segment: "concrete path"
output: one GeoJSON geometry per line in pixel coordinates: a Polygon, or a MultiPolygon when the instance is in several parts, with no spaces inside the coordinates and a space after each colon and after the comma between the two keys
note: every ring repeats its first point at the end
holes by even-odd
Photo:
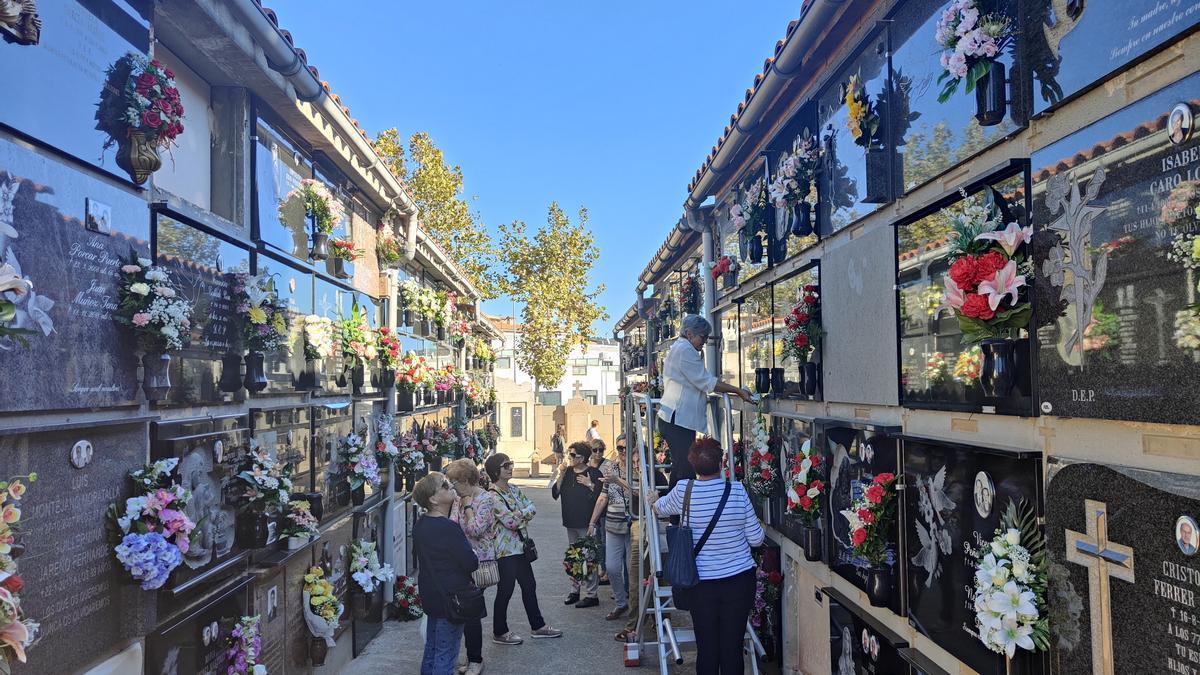
{"type": "MultiPolygon", "coordinates": [[[[509,624],[516,633],[526,638],[523,645],[504,646],[491,643],[491,617],[483,619],[485,673],[498,674],[538,673],[603,675],[656,671],[654,658],[643,655],[642,669],[626,669],[623,664],[623,645],[614,640],[614,634],[623,628],[624,620],[606,621],[604,616],[614,607],[608,586],[600,586],[601,606],[581,609],[563,605],[562,600],[569,591],[569,580],[562,569],[561,562],[567,546],[566,532],[562,527],[559,504],[551,498],[546,478],[514,480],[536,503],[539,511],[531,526],[531,535],[538,544],[539,558],[534,564],[541,610],[546,622],[565,632],[561,639],[529,640],[530,629],[521,604],[519,587],[509,607],[509,624]]],[[[400,675],[418,674],[423,645],[417,622],[387,621],[381,634],[374,639],[365,652],[341,671],[345,675],[388,673],[400,675]]],[[[693,672],[695,652],[690,652],[688,662],[675,672],[693,672]]],[[[489,615],[492,608],[494,588],[487,591],[489,615]]]]}

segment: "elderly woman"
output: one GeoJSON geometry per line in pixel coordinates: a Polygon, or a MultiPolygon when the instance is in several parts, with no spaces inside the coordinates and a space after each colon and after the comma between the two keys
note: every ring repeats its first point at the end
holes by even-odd
{"type": "MultiPolygon", "coordinates": [[[[445,472],[459,498],[451,508],[450,519],[461,526],[480,564],[480,568],[497,566],[495,550],[495,540],[496,516],[494,510],[494,495],[480,487],[480,474],[472,459],[463,458],[450,463],[445,472]]],[[[460,671],[470,675],[477,675],[483,671],[482,650],[482,625],[480,619],[472,619],[464,624],[467,664],[460,664],[460,671]]]]}
{"type": "Polygon", "coordinates": [[[756,582],[755,573],[756,564],[751,554],[751,548],[763,544],[764,532],[741,482],[720,479],[723,451],[719,444],[710,437],[695,441],[688,454],[698,476],[679,484],[655,503],[654,509],[661,516],[676,516],[687,510],[694,543],[699,544],[711,523],[711,533],[695,557],[700,583],[690,591],[692,620],[696,638],[698,674],[743,674],[743,642],[748,617],[754,602],[756,582]]]}
{"type": "Polygon", "coordinates": [[[680,336],[669,349],[663,366],[664,390],[658,410],[658,429],[670,449],[672,461],[670,486],[674,487],[679,480],[697,476],[687,459],[689,450],[695,440],[698,431],[707,431],[706,407],[708,394],[714,392],[735,394],[748,402],[752,401],[751,393],[745,389],[722,382],[705,368],[700,352],[712,333],[711,323],[697,315],[688,315],[683,319],[680,336]]]}

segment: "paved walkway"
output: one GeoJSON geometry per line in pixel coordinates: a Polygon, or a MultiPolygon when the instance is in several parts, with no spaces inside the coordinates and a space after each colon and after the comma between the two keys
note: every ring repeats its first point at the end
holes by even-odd
{"type": "MultiPolygon", "coordinates": [[[[534,564],[541,610],[546,622],[564,632],[563,639],[529,640],[529,629],[520,600],[519,586],[509,607],[509,624],[515,632],[526,638],[523,645],[504,646],[491,643],[491,617],[484,619],[484,673],[501,674],[537,673],[604,675],[655,671],[656,658],[643,655],[641,669],[626,669],[623,664],[623,645],[612,638],[622,628],[625,620],[605,621],[605,615],[614,607],[608,586],[600,586],[601,606],[581,609],[563,605],[562,600],[569,591],[569,580],[562,569],[561,562],[567,546],[566,534],[561,525],[559,505],[545,488],[548,478],[515,480],[536,503],[539,511],[531,526],[530,534],[538,544],[539,558],[534,564]]],[[[423,644],[416,622],[387,621],[381,635],[375,638],[364,653],[342,670],[343,675],[390,673],[405,675],[418,673],[423,644]]],[[[689,652],[689,661],[675,672],[692,672],[694,652],[689,652]]],[[[494,588],[487,591],[489,615],[492,608],[494,588]]]]}

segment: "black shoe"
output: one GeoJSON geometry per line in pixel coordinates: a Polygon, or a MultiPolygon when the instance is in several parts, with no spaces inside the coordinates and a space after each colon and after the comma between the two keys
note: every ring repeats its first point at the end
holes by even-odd
{"type": "Polygon", "coordinates": [[[602,586],[609,586],[611,582],[609,578],[605,577],[606,578],[601,578],[599,581],[599,585],[602,586]]]}
{"type": "Polygon", "coordinates": [[[578,601],[575,605],[576,608],[588,608],[598,606],[599,602],[598,598],[594,597],[589,597],[578,601]]]}
{"type": "Polygon", "coordinates": [[[567,597],[564,601],[564,605],[570,605],[574,604],[579,601],[579,594],[574,592],[567,596],[567,597]]]}

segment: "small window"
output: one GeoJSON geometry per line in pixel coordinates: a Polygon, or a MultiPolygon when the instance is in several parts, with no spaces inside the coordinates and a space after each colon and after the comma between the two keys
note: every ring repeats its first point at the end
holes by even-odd
{"type": "Polygon", "coordinates": [[[562,394],[558,391],[548,391],[546,392],[539,392],[537,396],[539,405],[544,405],[557,406],[562,405],[562,394]]]}
{"type": "Polygon", "coordinates": [[[576,365],[572,367],[572,375],[581,376],[586,376],[588,373],[588,369],[587,365],[576,365]]]}
{"type": "Polygon", "coordinates": [[[598,404],[598,399],[599,393],[595,390],[582,390],[580,393],[581,397],[588,403],[592,405],[598,404]]]}
{"type": "Polygon", "coordinates": [[[495,368],[498,370],[507,370],[511,368],[511,357],[499,357],[496,361],[495,368]]]}

